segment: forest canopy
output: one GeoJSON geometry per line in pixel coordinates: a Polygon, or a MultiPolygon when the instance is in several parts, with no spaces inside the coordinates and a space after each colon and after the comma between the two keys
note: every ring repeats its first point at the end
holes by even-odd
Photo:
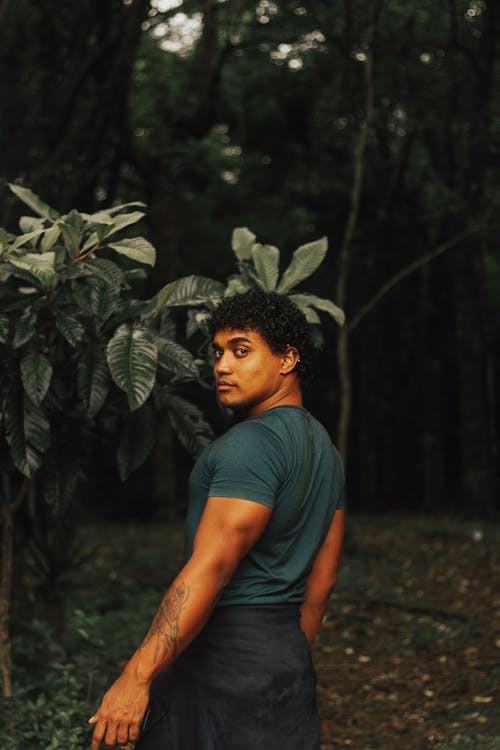
{"type": "MultiPolygon", "coordinates": [[[[150,296],[168,281],[193,273],[224,279],[234,270],[229,240],[235,226],[250,226],[260,239],[283,248],[283,269],[297,246],[326,235],[330,249],[323,268],[311,281],[311,291],[344,307],[348,321],[342,330],[326,323],[316,382],[307,402],[344,446],[348,467],[348,492],[352,509],[444,511],[469,514],[491,514],[499,489],[500,260],[498,239],[500,117],[499,86],[500,12],[493,2],[482,0],[376,0],[292,2],[231,0],[108,0],[62,3],[2,0],[0,18],[4,32],[0,58],[2,180],[32,188],[61,213],[76,209],[93,212],[129,201],[143,201],[148,209],[140,231],[157,249],[157,264],[144,292],[150,296]]],[[[5,188],[0,203],[0,224],[14,232],[21,210],[5,188]]]]}

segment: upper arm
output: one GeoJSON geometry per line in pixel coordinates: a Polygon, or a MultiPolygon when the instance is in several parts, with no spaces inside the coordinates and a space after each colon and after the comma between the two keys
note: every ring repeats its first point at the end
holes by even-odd
{"type": "Polygon", "coordinates": [[[309,601],[321,601],[328,596],[336,580],[342,545],[344,529],[344,510],[336,510],[334,517],[327,535],[315,558],[312,569],[307,581],[305,599],[309,601]]]}
{"type": "Polygon", "coordinates": [[[263,533],[272,515],[272,509],[265,505],[245,499],[212,496],[208,499],[193,541],[193,553],[192,558],[203,560],[204,564],[214,565],[224,571],[224,575],[232,575],[240,561],[254,545],[263,533]]]}

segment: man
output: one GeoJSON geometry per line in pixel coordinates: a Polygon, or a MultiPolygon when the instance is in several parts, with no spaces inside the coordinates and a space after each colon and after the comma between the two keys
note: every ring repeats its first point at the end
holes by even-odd
{"type": "Polygon", "coordinates": [[[309,647],[317,635],[337,573],[344,523],[341,497],[343,478],[342,464],[323,427],[302,407],[301,382],[310,371],[311,331],[302,312],[286,296],[254,290],[225,299],[208,320],[215,356],[214,374],[219,402],[245,418],[214,442],[199,459],[190,478],[186,563],[166,593],[146,637],[89,722],[95,724],[91,749],[137,742],[137,750],[277,750],[281,745],[289,750],[320,750],[319,723],[315,700],[315,677],[309,647]]]}

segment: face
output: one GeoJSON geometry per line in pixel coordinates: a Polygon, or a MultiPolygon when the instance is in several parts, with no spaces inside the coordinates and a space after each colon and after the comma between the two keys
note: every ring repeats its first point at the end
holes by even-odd
{"type": "Polygon", "coordinates": [[[291,347],[283,354],[273,353],[265,339],[256,331],[250,330],[224,329],[217,332],[214,338],[213,345],[216,359],[214,367],[216,386],[219,402],[226,407],[243,409],[250,415],[256,414],[279,403],[285,397],[292,384],[296,387],[296,376],[291,373],[297,361],[298,353],[291,347]],[[292,374],[292,379],[285,377],[292,374]]]}

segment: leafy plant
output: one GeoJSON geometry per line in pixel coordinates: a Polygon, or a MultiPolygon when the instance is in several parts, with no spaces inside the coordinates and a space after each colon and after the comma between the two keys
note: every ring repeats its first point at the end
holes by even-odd
{"type": "MultiPolygon", "coordinates": [[[[64,513],[73,501],[79,480],[84,476],[89,458],[88,449],[95,435],[109,429],[117,437],[117,464],[122,480],[144,462],[154,443],[155,415],[159,408],[170,410],[172,423],[184,445],[195,455],[209,442],[211,431],[198,408],[191,403],[185,417],[179,416],[179,395],[185,383],[200,381],[199,363],[175,339],[175,327],[170,324],[168,308],[153,317],[151,303],[134,298],[133,283],[144,278],[157,259],[153,246],[141,236],[125,237],[123,233],[144,216],[141,203],[129,203],[89,215],[73,210],[62,217],[27,188],[10,184],[10,188],[37,216],[22,216],[18,236],[0,228],[0,356],[3,364],[0,374],[0,509],[3,515],[3,555],[0,589],[0,648],[8,650],[8,622],[12,572],[13,516],[35,479],[36,492],[55,513],[64,513]]],[[[4,694],[11,693],[10,677],[4,668],[4,694]]],[[[2,653],[2,665],[8,664],[8,656],[2,653]]]]}
{"type": "Polygon", "coordinates": [[[280,278],[280,251],[277,247],[256,242],[256,236],[246,227],[234,229],[232,237],[232,249],[236,257],[238,273],[229,277],[226,286],[212,279],[194,275],[171,282],[160,290],[153,301],[156,315],[165,307],[189,306],[203,309],[189,312],[188,321],[188,335],[200,328],[208,311],[218,304],[222,297],[244,292],[253,287],[288,295],[304,312],[307,319],[311,324],[317,325],[321,323],[318,311],[327,312],[341,327],[345,321],[344,312],[332,301],[304,291],[297,291],[296,287],[313,274],[325,259],[328,245],[325,237],[298,247],[294,252],[290,263],[280,278]]]}

